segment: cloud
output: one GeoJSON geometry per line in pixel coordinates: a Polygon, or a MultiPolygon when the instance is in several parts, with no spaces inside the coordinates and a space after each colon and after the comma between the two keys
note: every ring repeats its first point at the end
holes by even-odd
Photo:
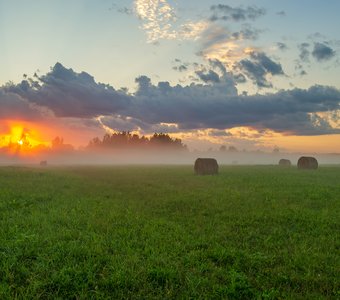
{"type": "Polygon", "coordinates": [[[216,5],[211,6],[211,10],[213,14],[210,18],[211,21],[223,20],[224,21],[235,21],[237,22],[242,21],[246,21],[250,20],[253,21],[262,16],[266,13],[265,9],[261,8],[257,8],[256,6],[249,6],[245,8],[241,7],[232,7],[228,5],[220,4],[216,5]]]}
{"type": "Polygon", "coordinates": [[[9,92],[14,93],[24,98],[31,103],[37,105],[49,108],[58,117],[72,117],[89,118],[104,114],[108,111],[111,112],[117,112],[124,107],[129,101],[129,96],[122,92],[116,90],[111,86],[95,82],[93,77],[86,72],[76,73],[72,69],[68,69],[59,63],[57,63],[50,72],[34,81],[23,80],[21,84],[9,86],[5,89],[9,92]]]}
{"type": "Polygon", "coordinates": [[[114,10],[119,13],[122,14],[129,15],[133,15],[134,12],[133,9],[130,8],[125,6],[120,6],[117,4],[113,3],[111,8],[108,9],[110,10],[114,10]]]}
{"type": "Polygon", "coordinates": [[[298,47],[300,51],[299,58],[300,58],[302,62],[309,62],[309,60],[310,52],[308,48],[309,48],[310,44],[308,43],[301,43],[298,47]]]}
{"type": "Polygon", "coordinates": [[[176,33],[172,29],[171,23],[177,20],[177,17],[174,10],[168,3],[166,0],[156,1],[158,0],[135,0],[134,5],[135,11],[142,23],[142,28],[146,31],[147,35],[148,41],[153,42],[159,39],[176,39],[176,33]]]}
{"type": "Polygon", "coordinates": [[[249,24],[248,25],[244,25],[243,28],[238,31],[232,33],[232,35],[231,35],[233,39],[241,41],[246,40],[254,40],[258,39],[259,35],[261,32],[261,30],[255,29],[250,27],[249,24]]]}
{"type": "Polygon", "coordinates": [[[251,28],[249,25],[246,25],[238,31],[232,32],[224,27],[214,24],[213,24],[203,32],[202,37],[202,48],[207,49],[212,48],[225,43],[231,43],[236,44],[237,42],[241,42],[245,40],[256,40],[258,37],[261,31],[256,29],[251,28]]]}
{"type": "Polygon", "coordinates": [[[120,7],[122,8],[117,8],[117,12],[128,15],[132,15],[133,14],[133,10],[129,8],[125,7],[120,7]]]}
{"type": "Polygon", "coordinates": [[[260,88],[267,87],[272,87],[272,84],[268,81],[266,77],[268,74],[273,75],[284,75],[284,73],[281,64],[275,62],[264,53],[262,52],[252,52],[249,59],[244,59],[239,62],[239,68],[260,88]]]}
{"type": "Polygon", "coordinates": [[[312,54],[315,59],[320,62],[327,61],[331,59],[335,56],[335,52],[332,48],[327,45],[323,43],[315,43],[314,46],[312,54]]]}
{"type": "Polygon", "coordinates": [[[206,74],[204,71],[197,71],[195,72],[196,74],[203,82],[208,83],[216,83],[220,82],[220,78],[218,74],[214,71],[213,70],[209,70],[206,74]]]}
{"type": "Polygon", "coordinates": [[[142,23],[141,27],[146,33],[148,42],[154,43],[162,39],[167,40],[195,40],[199,38],[202,32],[208,27],[208,21],[187,21],[181,24],[177,24],[178,18],[174,8],[169,4],[167,0],[134,0],[134,9],[136,14],[142,23]]]}
{"type": "Polygon", "coordinates": [[[42,110],[19,95],[15,93],[9,92],[6,87],[2,87],[4,88],[0,88],[0,119],[9,119],[32,120],[36,120],[41,119],[43,113],[42,110]]]}
{"type": "Polygon", "coordinates": [[[236,94],[238,92],[235,88],[236,83],[242,83],[246,82],[246,78],[243,74],[234,72],[228,72],[226,66],[222,62],[217,59],[208,60],[208,65],[198,65],[195,71],[195,73],[199,80],[205,83],[212,84],[216,84],[218,83],[223,84],[227,84],[229,90],[233,90],[236,94]]]}
{"type": "Polygon", "coordinates": [[[199,21],[195,22],[193,21],[189,21],[185,23],[180,25],[179,29],[177,32],[177,39],[182,40],[196,40],[200,38],[202,33],[206,30],[209,25],[207,21],[199,21]]]}
{"type": "Polygon", "coordinates": [[[279,50],[284,51],[288,49],[288,47],[285,43],[279,42],[276,44],[279,50]]]}
{"type": "Polygon", "coordinates": [[[174,66],[173,69],[180,72],[183,72],[188,70],[188,66],[184,64],[182,64],[178,66],[174,66]]]}
{"type": "MultiPolygon", "coordinates": [[[[237,127],[249,127],[261,130],[267,129],[285,133],[309,135],[340,133],[339,123],[332,123],[330,117],[324,117],[322,113],[330,115],[340,110],[340,91],[334,88],[325,86],[313,86],[308,89],[301,89],[283,90],[275,93],[260,95],[239,95],[236,88],[234,79],[227,71],[224,65],[215,60],[210,62],[211,69],[207,69],[201,76],[208,84],[192,84],[184,86],[180,85],[171,86],[168,82],[160,82],[155,86],[147,76],[141,76],[136,79],[137,89],[134,94],[128,94],[123,91],[118,91],[110,86],[95,82],[92,76],[84,72],[78,73],[59,64],[53,67],[50,72],[42,76],[36,81],[28,80],[16,85],[12,84],[0,88],[1,120],[10,116],[20,117],[29,113],[31,108],[37,106],[52,110],[59,117],[69,117],[86,121],[101,118],[102,122],[113,129],[149,132],[157,131],[182,132],[209,128],[219,130],[237,127]]],[[[270,74],[283,74],[281,66],[274,62],[263,53],[253,53],[250,61],[270,74]]],[[[32,109],[32,118],[36,117],[32,109]]]]}
{"type": "Polygon", "coordinates": [[[340,91],[333,88],[320,86],[314,86],[307,90],[298,89],[283,91],[273,94],[245,96],[236,95],[232,90],[228,95],[228,90],[221,87],[219,83],[215,85],[192,85],[184,87],[178,85],[174,87],[168,85],[166,89],[162,88],[160,83],[156,86],[150,85],[146,88],[140,86],[135,98],[135,105],[132,105],[129,114],[148,123],[155,124],[163,122],[178,124],[181,130],[204,128],[224,129],[242,126],[247,126],[261,129],[266,128],[281,132],[288,132],[296,134],[308,134],[339,133],[340,129],[324,126],[314,126],[310,114],[322,111],[331,111],[339,109],[340,99],[340,91]]]}
{"type": "Polygon", "coordinates": [[[113,131],[123,131],[136,132],[144,134],[148,134],[157,132],[168,133],[178,133],[179,129],[177,124],[167,123],[150,124],[142,121],[142,120],[136,118],[128,117],[120,115],[115,115],[111,116],[103,116],[97,119],[105,128],[109,128],[113,131]]]}
{"type": "Polygon", "coordinates": [[[297,60],[295,63],[295,69],[297,72],[298,73],[294,75],[303,76],[304,76],[308,74],[305,70],[303,66],[300,62],[300,61],[297,60]]]}
{"type": "Polygon", "coordinates": [[[229,132],[225,130],[221,130],[211,129],[213,130],[209,130],[208,133],[209,136],[218,137],[229,137],[233,135],[229,132]]]}
{"type": "Polygon", "coordinates": [[[242,42],[246,39],[256,39],[259,31],[246,27],[242,28],[240,31],[232,32],[225,28],[217,24],[213,24],[207,28],[202,35],[200,42],[201,42],[201,50],[198,54],[208,60],[216,59],[222,62],[230,69],[233,69],[236,63],[245,58],[249,56],[249,54],[255,50],[255,49],[245,45],[246,44],[242,42]]]}

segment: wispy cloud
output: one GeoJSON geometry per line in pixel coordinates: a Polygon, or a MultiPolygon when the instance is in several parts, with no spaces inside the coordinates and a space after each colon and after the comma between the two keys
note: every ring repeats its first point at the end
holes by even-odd
{"type": "Polygon", "coordinates": [[[194,40],[198,38],[202,32],[208,27],[208,21],[188,21],[178,24],[178,18],[175,9],[169,4],[167,0],[135,0],[134,5],[135,12],[142,24],[141,27],[146,33],[148,42],[152,43],[162,39],[167,40],[194,40]]]}
{"type": "Polygon", "coordinates": [[[219,5],[215,5],[211,6],[211,11],[213,12],[213,16],[209,19],[213,21],[221,20],[226,21],[230,21],[230,20],[238,22],[245,21],[249,21],[249,20],[253,21],[262,16],[266,14],[266,13],[265,9],[256,7],[257,6],[249,6],[245,8],[241,6],[237,7],[232,7],[228,5],[222,4],[217,4],[219,5]]]}

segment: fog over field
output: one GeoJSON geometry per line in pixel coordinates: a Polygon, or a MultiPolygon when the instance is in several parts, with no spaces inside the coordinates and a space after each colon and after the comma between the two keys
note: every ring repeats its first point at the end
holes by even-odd
{"type": "Polygon", "coordinates": [[[85,165],[126,165],[135,164],[139,165],[158,164],[172,164],[177,165],[186,164],[193,164],[196,159],[200,157],[204,158],[206,157],[215,158],[220,165],[274,165],[278,164],[279,160],[283,158],[291,160],[293,167],[297,164],[299,157],[304,156],[312,156],[316,158],[321,165],[326,164],[340,164],[340,154],[295,153],[284,153],[248,152],[244,151],[236,152],[210,151],[189,151],[183,150],[173,151],[165,150],[161,151],[157,150],[137,150],[127,149],[129,150],[105,151],[84,151],[80,150],[63,153],[45,152],[37,154],[33,156],[25,156],[0,152],[0,165],[6,165],[29,164],[37,165],[42,161],[47,161],[49,165],[72,165],[76,164],[85,165]]]}

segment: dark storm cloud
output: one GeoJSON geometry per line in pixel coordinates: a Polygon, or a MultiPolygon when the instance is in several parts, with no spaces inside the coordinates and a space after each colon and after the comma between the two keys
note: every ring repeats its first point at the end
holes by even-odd
{"type": "Polygon", "coordinates": [[[269,125],[271,129],[277,132],[283,132],[307,136],[319,135],[328,134],[340,134],[340,129],[336,129],[332,128],[328,122],[315,114],[310,115],[302,112],[298,112],[288,115],[279,115],[274,119],[268,120],[264,120],[262,123],[263,128],[268,128],[269,125]],[[298,128],[298,131],[295,129],[298,128]]]}
{"type": "Polygon", "coordinates": [[[218,89],[218,86],[192,85],[184,87],[179,85],[170,88],[165,92],[158,86],[150,85],[146,90],[142,88],[139,89],[134,100],[136,102],[129,109],[128,114],[147,123],[156,124],[162,122],[178,124],[180,129],[187,129],[208,128],[223,129],[238,126],[251,126],[257,128],[267,128],[282,132],[291,132],[297,134],[339,133],[340,129],[334,129],[329,126],[314,127],[310,113],[332,111],[340,108],[340,91],[333,88],[320,86],[314,86],[307,90],[295,89],[288,91],[281,91],[275,94],[244,96],[232,94],[227,95],[224,89],[218,89]],[[280,117],[284,122],[277,122],[280,117]]]}
{"type": "Polygon", "coordinates": [[[19,95],[25,98],[32,103],[42,106],[47,107],[53,111],[57,117],[77,117],[88,118],[93,117],[111,112],[117,112],[121,109],[126,106],[129,101],[129,97],[125,94],[116,90],[111,86],[95,82],[93,77],[86,72],[76,73],[71,69],[67,69],[58,62],[50,72],[45,75],[40,77],[37,81],[33,81],[23,80],[20,84],[6,87],[8,91],[19,95]]]}
{"type": "Polygon", "coordinates": [[[230,20],[235,21],[244,21],[251,20],[253,21],[262,16],[266,13],[265,9],[256,7],[257,6],[249,6],[245,8],[243,7],[232,7],[228,5],[220,4],[216,5],[211,6],[211,10],[213,14],[210,18],[211,21],[215,21],[219,20],[228,21],[230,20]]]}
{"type": "MultiPolygon", "coordinates": [[[[95,82],[92,76],[83,72],[77,73],[58,64],[47,74],[43,76],[36,82],[27,80],[17,85],[9,85],[0,88],[1,120],[14,115],[20,117],[24,114],[29,114],[32,105],[37,105],[48,108],[61,117],[66,116],[86,120],[100,115],[104,124],[118,130],[132,130],[173,132],[206,128],[221,130],[238,126],[249,126],[259,129],[270,129],[280,132],[290,132],[296,134],[316,134],[339,133],[340,129],[331,128],[327,121],[312,114],[318,112],[328,112],[340,109],[340,91],[332,87],[314,86],[306,90],[302,89],[285,90],[270,94],[260,95],[238,95],[233,78],[219,61],[210,61],[211,68],[217,75],[211,75],[216,80],[207,80],[208,84],[197,84],[193,83],[187,86],[178,85],[172,86],[167,82],[160,82],[155,86],[147,76],[141,76],[135,80],[138,86],[136,93],[130,95],[123,91],[118,92],[113,87],[95,82]]],[[[281,66],[274,62],[263,53],[254,53],[251,57],[253,63],[260,65],[265,73],[276,74],[283,74],[281,66]]],[[[213,74],[206,70],[205,76],[213,74]]],[[[32,110],[32,118],[36,115],[32,110]]]]}
{"type": "Polygon", "coordinates": [[[0,119],[12,119],[31,120],[35,120],[40,119],[42,115],[40,110],[19,95],[15,93],[8,92],[4,88],[0,88],[0,119]]]}
{"type": "Polygon", "coordinates": [[[244,59],[239,62],[239,67],[257,86],[261,88],[266,87],[272,87],[272,84],[268,81],[266,77],[268,74],[275,75],[284,75],[284,73],[281,64],[275,62],[264,53],[262,52],[253,52],[248,59],[244,59]]]}
{"type": "Polygon", "coordinates": [[[315,43],[314,46],[312,54],[315,59],[320,62],[327,61],[331,59],[335,56],[335,51],[329,46],[323,43],[315,43]]]}

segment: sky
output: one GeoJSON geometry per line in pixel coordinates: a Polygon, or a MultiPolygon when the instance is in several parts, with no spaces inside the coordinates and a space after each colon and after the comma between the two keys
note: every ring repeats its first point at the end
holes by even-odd
{"type": "Polygon", "coordinates": [[[223,145],[250,150],[273,150],[328,153],[340,151],[340,40],[338,36],[340,1],[294,0],[279,1],[267,0],[235,0],[231,1],[191,0],[137,0],[133,1],[83,0],[0,0],[0,147],[12,140],[15,130],[20,127],[37,143],[47,144],[56,136],[62,136],[67,142],[76,146],[85,146],[93,137],[124,130],[146,135],[156,132],[164,132],[179,138],[192,149],[218,148],[223,145]]]}

